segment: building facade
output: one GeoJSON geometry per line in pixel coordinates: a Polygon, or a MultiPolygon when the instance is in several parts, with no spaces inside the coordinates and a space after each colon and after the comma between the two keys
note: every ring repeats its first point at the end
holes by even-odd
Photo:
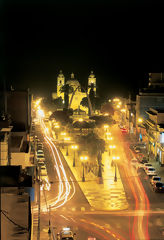
{"type": "Polygon", "coordinates": [[[73,109],[73,110],[80,109],[86,112],[87,110],[87,108],[80,105],[81,102],[83,98],[87,97],[86,92],[89,94],[89,92],[91,84],[95,85],[94,86],[94,90],[95,94],[96,97],[96,78],[92,71],[88,78],[88,86],[86,90],[81,86],[80,82],[76,79],[74,74],[73,72],[68,80],[66,80],[64,75],[61,70],[59,74],[57,77],[57,91],[56,93],[52,93],[52,98],[55,99],[61,97],[64,104],[64,92],[61,92],[62,87],[67,84],[72,87],[73,91],[73,92],[69,94],[69,107],[73,109]]]}
{"type": "Polygon", "coordinates": [[[148,155],[154,159],[154,161],[158,161],[160,165],[164,165],[164,110],[150,108],[148,112],[147,110],[147,113],[149,117],[146,121],[145,124],[147,140],[148,151],[148,155]]]}

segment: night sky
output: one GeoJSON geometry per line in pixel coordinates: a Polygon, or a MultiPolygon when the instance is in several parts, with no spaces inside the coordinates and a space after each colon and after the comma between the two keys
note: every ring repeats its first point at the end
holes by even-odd
{"type": "Polygon", "coordinates": [[[164,65],[164,39],[163,35],[164,31],[164,6],[163,1],[134,0],[128,1],[108,0],[68,1],[38,1],[32,0],[15,1],[1,1],[1,22],[2,26],[1,37],[1,80],[6,79],[8,85],[12,85],[15,89],[25,89],[29,87],[31,91],[39,95],[50,95],[52,91],[56,91],[56,80],[59,70],[62,69],[67,80],[73,71],[76,77],[84,87],[86,85],[88,76],[92,69],[96,75],[99,95],[108,96],[121,95],[128,96],[129,92],[136,93],[138,89],[147,86],[147,72],[162,72],[164,65]]]}

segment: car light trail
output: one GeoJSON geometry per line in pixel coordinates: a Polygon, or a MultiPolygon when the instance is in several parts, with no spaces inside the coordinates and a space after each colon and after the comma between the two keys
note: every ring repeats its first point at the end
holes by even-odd
{"type": "MultiPolygon", "coordinates": [[[[70,185],[69,181],[65,170],[59,153],[58,150],[55,145],[52,141],[52,139],[50,136],[50,134],[45,125],[43,121],[42,120],[41,125],[43,130],[44,136],[45,134],[44,138],[51,151],[55,164],[54,166],[56,170],[59,183],[58,191],[58,195],[56,198],[48,200],[49,206],[51,203],[51,208],[54,209],[56,209],[62,206],[74,196],[75,192],[75,186],[71,177],[70,180],[71,184],[70,185]],[[71,185],[73,190],[71,194],[71,185]]],[[[44,205],[43,208],[45,207],[44,205]]]]}
{"type": "MultiPolygon", "coordinates": [[[[111,236],[117,240],[125,240],[125,238],[121,236],[119,236],[121,235],[111,230],[106,228],[106,227],[100,225],[94,222],[91,222],[85,219],[80,219],[80,221],[87,224],[87,226],[91,225],[92,226],[91,228],[94,233],[95,231],[97,235],[95,236],[100,236],[104,239],[108,239],[108,240],[110,239],[109,236],[107,237],[103,234],[99,232],[97,232],[97,231],[93,229],[93,226],[101,230],[106,231],[104,232],[111,236]]],[[[85,226],[84,228],[86,228],[86,225],[85,226]]],[[[87,228],[90,229],[88,226],[87,228]]]]}

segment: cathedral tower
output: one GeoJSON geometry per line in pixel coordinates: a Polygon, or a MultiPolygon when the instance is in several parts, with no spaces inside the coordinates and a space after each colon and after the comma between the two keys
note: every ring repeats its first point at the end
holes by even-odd
{"type": "Polygon", "coordinates": [[[89,85],[90,87],[92,83],[94,85],[94,89],[95,95],[96,97],[96,78],[94,74],[93,75],[93,71],[91,71],[91,73],[88,78],[88,95],[90,90],[89,85]]]}
{"type": "Polygon", "coordinates": [[[62,70],[60,70],[60,72],[57,78],[57,97],[61,97],[64,98],[64,93],[61,93],[60,91],[61,87],[65,85],[65,78],[62,72],[62,70]]]}

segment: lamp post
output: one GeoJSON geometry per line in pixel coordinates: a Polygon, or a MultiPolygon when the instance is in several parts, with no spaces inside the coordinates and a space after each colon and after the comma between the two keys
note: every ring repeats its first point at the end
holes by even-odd
{"type": "Polygon", "coordinates": [[[83,169],[82,178],[82,182],[85,182],[85,173],[84,166],[85,168],[85,163],[88,159],[88,157],[86,156],[81,156],[80,159],[82,161],[83,169]]]}
{"type": "MultiPolygon", "coordinates": [[[[67,142],[71,141],[70,140],[70,137],[66,137],[63,139],[67,142]]],[[[66,156],[68,156],[69,155],[68,150],[68,143],[67,145],[66,156]]]]}
{"type": "Polygon", "coordinates": [[[104,130],[107,132],[109,128],[109,125],[104,125],[104,130]]]}
{"type": "Polygon", "coordinates": [[[79,147],[76,145],[72,145],[71,148],[73,149],[74,153],[73,163],[73,167],[75,167],[75,150],[79,147]]]}
{"type": "Polygon", "coordinates": [[[117,182],[117,160],[119,160],[121,158],[118,156],[114,157],[112,157],[112,160],[114,160],[115,166],[115,172],[114,181],[117,182]]]}
{"type": "Polygon", "coordinates": [[[109,145],[109,150],[110,148],[109,153],[110,156],[110,150],[111,152],[111,157],[113,154],[113,149],[116,149],[116,146],[114,145],[109,145]]]}

